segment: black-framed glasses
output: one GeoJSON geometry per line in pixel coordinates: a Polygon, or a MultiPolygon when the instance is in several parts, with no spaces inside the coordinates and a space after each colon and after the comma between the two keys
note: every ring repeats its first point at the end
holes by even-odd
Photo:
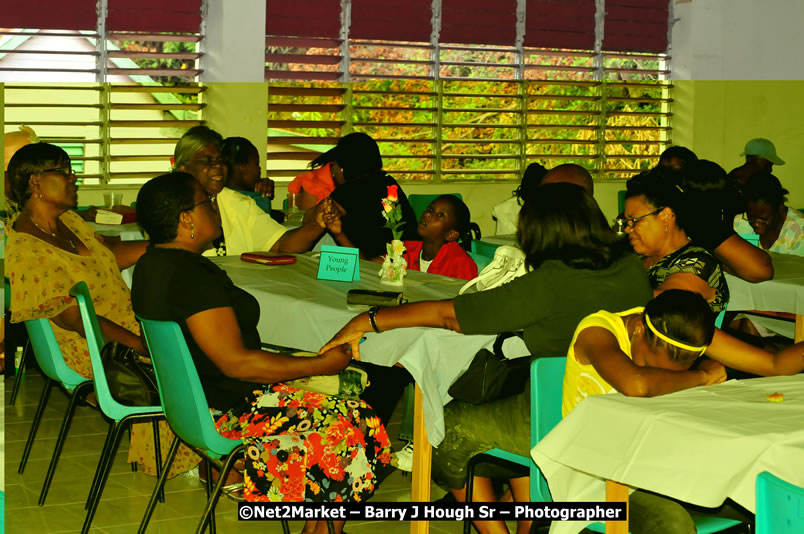
{"type": "Polygon", "coordinates": [[[55,168],[51,168],[42,170],[39,174],[50,173],[57,173],[61,174],[64,178],[68,178],[76,174],[72,168],[68,167],[59,167],[55,168]]]}
{"type": "Polygon", "coordinates": [[[641,220],[647,217],[660,213],[665,207],[661,207],[653,211],[638,217],[634,218],[628,218],[624,217],[617,219],[624,228],[632,228],[641,220]]]}
{"type": "Polygon", "coordinates": [[[770,218],[751,217],[744,213],[742,215],[742,219],[747,221],[750,224],[755,224],[768,225],[770,222],[770,218]]]}

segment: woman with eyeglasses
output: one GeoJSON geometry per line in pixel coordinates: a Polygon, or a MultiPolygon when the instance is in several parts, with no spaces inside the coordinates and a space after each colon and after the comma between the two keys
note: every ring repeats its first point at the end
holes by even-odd
{"type": "MultiPolygon", "coordinates": [[[[19,322],[42,318],[49,319],[58,344],[67,365],[83,377],[92,378],[92,369],[79,310],[69,291],[78,281],[85,281],[89,287],[104,339],[117,342],[147,356],[131,306],[130,292],[120,274],[120,270],[134,265],[145,251],[146,241],[116,242],[104,239],[73,210],[77,205],[76,175],[72,170],[69,155],[59,147],[45,143],[35,143],[20,148],[9,162],[8,172],[13,198],[20,208],[20,212],[7,226],[5,273],[11,284],[11,322],[19,322]]],[[[128,462],[140,462],[147,474],[155,475],[151,424],[133,425],[128,462]]],[[[185,448],[178,464],[171,471],[175,474],[190,470],[200,461],[185,448]]],[[[161,427],[160,440],[167,447],[173,436],[166,424],[161,427]]]]}
{"type": "Polygon", "coordinates": [[[223,232],[214,242],[214,248],[206,252],[207,255],[238,255],[244,252],[263,251],[299,253],[311,250],[328,226],[324,221],[324,213],[331,213],[328,222],[333,225],[340,216],[327,201],[315,207],[316,213],[303,226],[290,230],[275,221],[257,205],[254,199],[226,186],[227,168],[221,156],[222,135],[205,126],[196,126],[187,131],[175,146],[173,162],[175,170],[189,173],[199,182],[213,201],[221,219],[223,232]]]}
{"type": "Polygon", "coordinates": [[[627,183],[624,217],[620,219],[634,251],[642,256],[655,296],[668,289],[685,289],[702,295],[715,313],[720,312],[728,301],[728,287],[719,262],[705,249],[692,243],[676,215],[684,204],[683,191],[677,184],[665,179],[656,172],[650,171],[636,176],[627,183]]]}
{"type": "Polygon", "coordinates": [[[742,234],[758,234],[761,248],[774,252],[804,256],[804,215],[795,209],[786,206],[786,196],[788,192],[773,174],[759,174],[749,178],[744,186],[743,193],[747,204],[745,213],[735,218],[734,223],[735,231],[742,234]]]}

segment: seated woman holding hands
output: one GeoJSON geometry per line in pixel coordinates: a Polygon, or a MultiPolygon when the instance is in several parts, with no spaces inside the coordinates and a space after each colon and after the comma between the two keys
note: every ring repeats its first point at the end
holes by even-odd
{"type": "Polygon", "coordinates": [[[214,247],[205,255],[238,255],[244,252],[263,251],[298,253],[311,250],[325,231],[326,226],[322,216],[328,208],[328,204],[319,204],[309,222],[299,228],[288,230],[274,220],[258,206],[254,199],[225,186],[227,178],[227,170],[221,155],[222,135],[205,126],[196,126],[187,131],[177,144],[174,151],[174,168],[192,175],[203,187],[210,198],[216,203],[222,224],[222,234],[215,240],[214,247]]]}
{"type": "MultiPolygon", "coordinates": [[[[747,344],[715,328],[712,311],[700,295],[689,291],[673,289],[662,292],[645,306],[616,313],[600,311],[584,318],[577,327],[569,349],[563,386],[562,415],[566,415],[588,396],[618,392],[628,396],[651,397],[694,387],[722,382],[727,378],[724,366],[763,376],[795,374],[804,371],[804,342],[772,354],[747,344]],[[710,359],[701,360],[695,369],[690,368],[703,353],[710,359]]],[[[629,517],[631,532],[665,534],[695,533],[695,526],[688,512],[677,501],[637,489],[630,497],[629,517]]],[[[745,520],[741,514],[734,515],[728,502],[724,510],[711,510],[719,515],[745,520]]]]}
{"type": "MultiPolygon", "coordinates": [[[[147,319],[176,321],[184,333],[219,431],[224,436],[246,442],[245,496],[248,501],[364,501],[376,490],[379,471],[391,461],[391,447],[384,427],[365,401],[339,399],[292,388],[281,381],[312,375],[337,374],[352,358],[348,347],[337,346],[314,358],[298,358],[261,351],[257,327],[260,313],[258,300],[233,284],[226,273],[201,254],[221,235],[220,222],[205,189],[187,173],[173,173],[156,177],[143,186],[137,198],[138,220],[151,237],[151,245],[141,259],[134,274],[132,297],[134,312],[147,319]],[[287,461],[277,464],[266,460],[287,454],[287,461]]],[[[307,523],[304,533],[326,533],[326,523],[307,523]]]]}
{"type": "Polygon", "coordinates": [[[404,256],[409,269],[469,280],[475,278],[478,274],[477,265],[464,249],[472,240],[469,208],[455,195],[441,195],[434,200],[421,215],[417,229],[421,240],[403,242],[406,249],[404,256]]]}
{"type": "MultiPolygon", "coordinates": [[[[576,184],[559,183],[542,186],[538,194],[525,199],[518,221],[518,241],[522,246],[530,272],[497,288],[459,296],[452,300],[416,302],[357,315],[320,350],[324,353],[344,343],[350,343],[356,355],[365,332],[379,333],[397,328],[418,326],[444,328],[467,334],[498,334],[503,332],[524,330],[524,340],[533,357],[563,356],[576,326],[582,317],[600,309],[618,310],[643,305],[652,295],[645,271],[637,257],[625,251],[592,197],[576,184]]],[[[465,498],[467,462],[477,454],[492,448],[501,448],[522,455],[529,455],[530,393],[527,389],[509,393],[513,396],[478,405],[454,400],[444,408],[445,438],[433,452],[433,475],[445,482],[459,502],[465,498]]],[[[475,477],[473,489],[476,501],[494,502],[496,498],[489,478],[475,477]]],[[[479,521],[474,524],[482,534],[509,532],[503,521],[479,521]]],[[[517,501],[528,501],[528,478],[511,480],[514,497],[517,501]]],[[[529,525],[524,522],[518,526],[526,533],[529,525]]]]}
{"type": "Polygon", "coordinates": [[[639,175],[628,181],[623,222],[629,239],[634,251],[642,256],[655,295],[668,289],[685,289],[699,293],[705,298],[714,312],[719,312],[725,307],[729,297],[728,287],[718,261],[702,247],[692,244],[676,215],[683,205],[683,191],[678,185],[661,177],[654,170],[639,175]]]}

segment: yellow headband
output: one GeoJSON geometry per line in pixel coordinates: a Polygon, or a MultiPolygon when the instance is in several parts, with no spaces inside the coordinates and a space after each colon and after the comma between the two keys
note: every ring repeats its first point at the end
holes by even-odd
{"type": "Polygon", "coordinates": [[[663,333],[659,332],[657,328],[652,324],[647,313],[644,313],[645,322],[651,331],[659,338],[673,346],[686,350],[699,353],[699,355],[704,353],[708,346],[709,345],[697,346],[692,346],[671,338],[663,333]]]}

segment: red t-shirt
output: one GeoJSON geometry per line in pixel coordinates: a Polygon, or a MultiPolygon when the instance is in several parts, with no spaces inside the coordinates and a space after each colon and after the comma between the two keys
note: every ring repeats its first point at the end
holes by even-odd
{"type": "MultiPolygon", "coordinates": [[[[478,276],[477,264],[457,242],[451,241],[441,247],[429,267],[427,272],[466,280],[470,280],[478,276]]],[[[404,241],[405,250],[404,257],[408,264],[408,269],[420,271],[420,252],[423,245],[423,241],[404,241]]]]}

